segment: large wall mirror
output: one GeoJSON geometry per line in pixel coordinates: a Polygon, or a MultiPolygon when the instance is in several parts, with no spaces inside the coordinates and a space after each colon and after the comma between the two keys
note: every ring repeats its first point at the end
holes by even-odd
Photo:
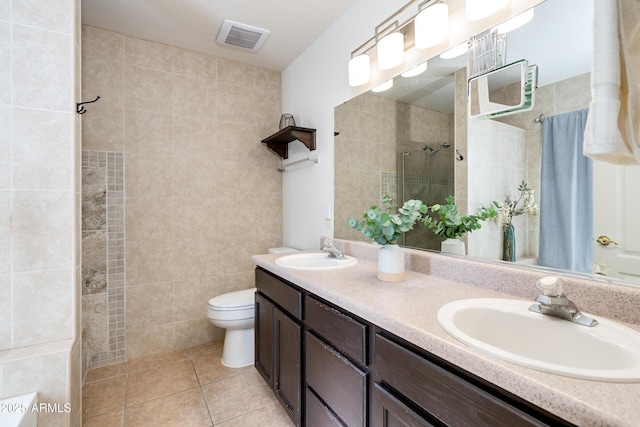
{"type": "MultiPolygon", "coordinates": [[[[340,133],[335,140],[335,237],[364,241],[360,233],[347,227],[347,219],[360,216],[367,207],[380,201],[382,194],[389,193],[397,201],[418,198],[430,204],[443,202],[445,197],[453,194],[461,211],[472,211],[478,206],[519,196],[518,187],[523,180],[534,190],[537,202],[545,191],[549,174],[542,175],[543,122],[588,108],[591,98],[590,79],[593,0],[547,0],[535,7],[535,17],[525,26],[507,34],[507,64],[523,59],[538,66],[538,85],[532,110],[493,119],[469,118],[467,107],[467,55],[451,59],[434,58],[428,61],[428,70],[415,78],[395,77],[392,90],[378,93],[365,93],[335,108],[335,130],[340,133]]],[[[541,259],[556,258],[556,252],[565,251],[571,259],[571,250],[562,242],[555,245],[552,256],[540,253],[540,216],[518,216],[513,219],[517,241],[516,263],[532,268],[551,267],[590,275],[593,264],[601,263],[599,278],[625,284],[640,284],[640,251],[640,229],[631,215],[640,209],[640,196],[632,187],[640,177],[640,166],[618,167],[593,161],[592,201],[577,208],[592,209],[593,226],[582,235],[593,246],[591,263],[579,267],[542,264],[541,259]],[[597,242],[601,235],[616,243],[605,245],[597,242]]],[[[502,224],[487,221],[482,229],[467,235],[467,256],[495,261],[502,260],[502,224]]],[[[400,242],[404,246],[438,251],[441,239],[419,225],[400,242]]],[[[573,213],[571,218],[558,216],[558,228],[575,220],[573,213]]]]}

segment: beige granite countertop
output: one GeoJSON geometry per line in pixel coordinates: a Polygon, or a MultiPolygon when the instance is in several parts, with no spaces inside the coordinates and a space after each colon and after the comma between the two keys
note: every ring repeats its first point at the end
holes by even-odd
{"type": "MultiPolygon", "coordinates": [[[[419,272],[421,263],[428,263],[434,275],[407,270],[405,282],[391,283],[379,281],[376,276],[377,264],[371,260],[373,245],[357,242],[339,241],[335,244],[346,252],[359,258],[356,265],[340,269],[316,271],[288,269],[275,264],[275,259],[286,254],[255,255],[251,258],[255,264],[436,355],[511,392],[564,419],[580,426],[640,426],[640,383],[612,383],[575,379],[547,373],[520,366],[485,354],[456,340],[445,332],[437,323],[436,314],[441,306],[452,301],[466,298],[485,297],[529,299],[518,295],[519,291],[504,293],[494,271],[480,272],[478,266],[469,267],[493,283],[500,291],[477,285],[473,286],[441,277],[435,274],[440,263],[453,262],[460,271],[460,259],[418,251],[407,251],[407,265],[419,272]]],[[[635,329],[640,329],[637,324],[625,323],[635,329]]],[[[635,297],[635,290],[624,290],[632,293],[635,297]]]]}

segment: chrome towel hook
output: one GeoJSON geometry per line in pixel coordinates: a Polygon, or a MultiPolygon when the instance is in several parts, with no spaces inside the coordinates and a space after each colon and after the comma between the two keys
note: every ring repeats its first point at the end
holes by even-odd
{"type": "Polygon", "coordinates": [[[84,114],[88,111],[84,108],[83,104],[93,103],[99,100],[101,96],[97,96],[95,100],[78,103],[76,104],[77,108],[77,111],[75,111],[79,114],[84,114]]]}

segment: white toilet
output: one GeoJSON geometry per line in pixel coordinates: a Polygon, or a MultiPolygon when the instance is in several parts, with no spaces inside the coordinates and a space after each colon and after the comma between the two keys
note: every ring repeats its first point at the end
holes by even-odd
{"type": "MultiPolygon", "coordinates": [[[[246,289],[246,290],[231,292],[214,297],[209,300],[207,316],[212,324],[220,328],[226,329],[222,357],[222,365],[232,368],[239,368],[254,364],[254,304],[256,288],[246,289]]],[[[269,253],[281,253],[298,251],[291,248],[280,247],[269,249],[269,253]]]]}

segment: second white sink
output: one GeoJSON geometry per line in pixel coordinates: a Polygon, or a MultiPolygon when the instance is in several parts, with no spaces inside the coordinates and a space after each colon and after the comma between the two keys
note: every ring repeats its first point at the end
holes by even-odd
{"type": "Polygon", "coordinates": [[[331,256],[325,252],[303,252],[290,255],[283,256],[276,259],[275,263],[280,266],[295,269],[318,270],[334,269],[347,267],[357,263],[357,259],[352,257],[348,256],[343,261],[331,256]]]}
{"type": "Polygon", "coordinates": [[[507,299],[466,299],[452,302],[441,307],[437,315],[438,323],[453,337],[484,352],[513,363],[548,372],[583,379],[617,382],[640,382],[640,333],[617,323],[597,317],[599,324],[594,327],[588,327],[550,316],[531,312],[527,309],[533,302],[507,299]]]}

